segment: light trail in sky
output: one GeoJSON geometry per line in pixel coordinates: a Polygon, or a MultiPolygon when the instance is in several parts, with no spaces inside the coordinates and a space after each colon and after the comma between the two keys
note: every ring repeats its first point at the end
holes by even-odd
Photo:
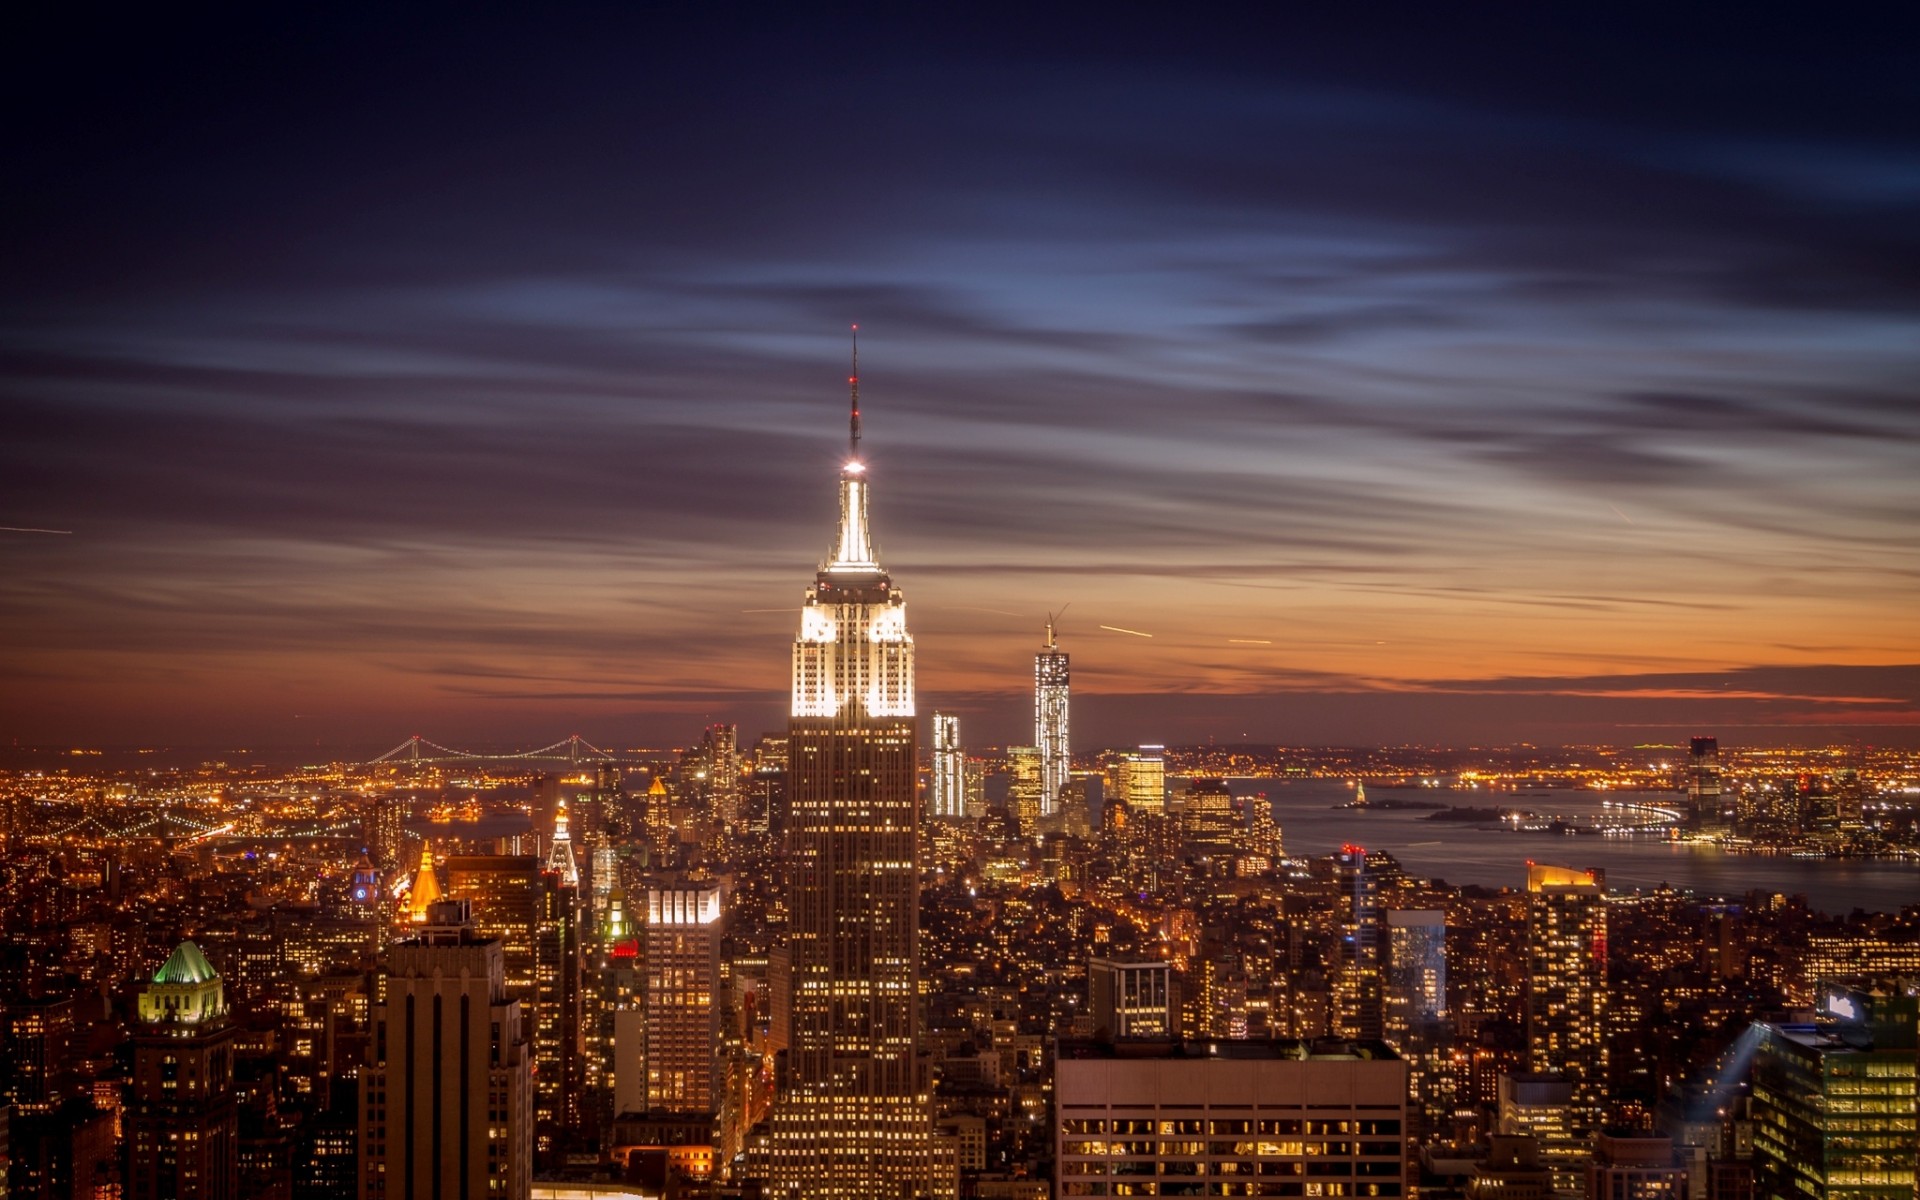
{"type": "Polygon", "coordinates": [[[44,534],[71,535],[73,531],[69,530],[44,528],[0,526],[0,531],[7,532],[35,533],[44,534]]]}
{"type": "Polygon", "coordinates": [[[1121,633],[1143,638],[1151,638],[1155,635],[1135,630],[1107,625],[1099,625],[1100,629],[1121,633]]]}

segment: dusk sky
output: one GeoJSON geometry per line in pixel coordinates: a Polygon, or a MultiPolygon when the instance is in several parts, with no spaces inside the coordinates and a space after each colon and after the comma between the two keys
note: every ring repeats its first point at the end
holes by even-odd
{"type": "Polygon", "coordinates": [[[490,15],[430,4],[365,15],[153,8],[114,23],[80,14],[9,23],[0,344],[0,740],[28,743],[388,746],[410,735],[539,746],[577,731],[604,745],[684,743],[710,720],[779,728],[799,599],[830,542],[845,429],[848,324],[861,324],[862,394],[881,559],[908,597],[923,711],[958,710],[971,743],[1031,738],[1031,657],[1050,609],[1073,658],[1077,747],[1134,742],[1451,743],[1913,740],[1920,730],[1920,30],[1898,10],[1566,11],[1565,6],[1368,6],[1337,25],[1306,15],[1237,24],[1174,8],[1155,21],[1050,18],[1021,10],[810,23],[680,5],[667,14],[490,15]]]}

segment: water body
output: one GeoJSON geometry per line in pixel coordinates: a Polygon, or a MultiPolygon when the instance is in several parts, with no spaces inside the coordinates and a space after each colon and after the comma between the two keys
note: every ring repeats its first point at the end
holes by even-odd
{"type": "MultiPolygon", "coordinates": [[[[1353,790],[1339,780],[1234,779],[1228,782],[1236,794],[1268,793],[1289,855],[1314,856],[1331,853],[1347,842],[1387,851],[1412,873],[1455,885],[1524,887],[1527,859],[1584,868],[1604,867],[1610,889],[1629,891],[1667,885],[1708,895],[1738,897],[1751,890],[1805,895],[1814,909],[1843,914],[1855,909],[1894,911],[1920,902],[1920,864],[1876,860],[1818,859],[1732,854],[1714,848],[1643,837],[1574,836],[1498,828],[1490,824],[1427,820],[1430,810],[1335,808],[1351,799],[1353,790]]],[[[1586,791],[1519,792],[1437,789],[1368,788],[1371,801],[1420,800],[1452,807],[1515,808],[1584,824],[1594,823],[1607,800],[1675,806],[1674,792],[1620,793],[1586,791]]]]}

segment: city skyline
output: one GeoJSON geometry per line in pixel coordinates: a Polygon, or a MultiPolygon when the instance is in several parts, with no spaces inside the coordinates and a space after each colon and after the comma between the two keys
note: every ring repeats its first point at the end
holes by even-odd
{"type": "Polygon", "coordinates": [[[973,745],[1026,741],[1033,627],[1070,604],[1076,744],[1507,742],[1912,742],[1920,728],[1920,638],[1915,634],[1916,272],[1913,86],[1875,20],[1816,28],[1680,16],[1651,33],[1618,16],[1403,14],[1393,30],[1304,19],[1284,36],[1035,22],[1017,48],[986,22],[881,21],[853,31],[689,17],[443,25],[426,16],[75,28],[45,16],[12,87],[72,97],[12,133],[21,175],[0,302],[8,438],[0,450],[0,737],[11,743],[367,745],[406,737],[683,741],[710,722],[779,729],[795,575],[830,515],[812,483],[833,466],[846,325],[866,331],[882,551],[915,586],[924,706],[961,716],[973,745]]]}

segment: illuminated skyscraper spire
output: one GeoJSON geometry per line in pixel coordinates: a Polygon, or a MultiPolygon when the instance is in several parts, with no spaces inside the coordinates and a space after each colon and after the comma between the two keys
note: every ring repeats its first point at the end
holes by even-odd
{"type": "Polygon", "coordinates": [[[554,835],[548,858],[547,869],[560,875],[563,886],[577,888],[579,884],[577,865],[573,852],[569,833],[567,811],[563,797],[557,804],[554,835]]]}
{"type": "Polygon", "coordinates": [[[841,511],[838,538],[824,569],[839,574],[877,574],[880,570],[868,522],[866,468],[859,456],[860,424],[858,373],[857,328],[855,324],[851,373],[849,377],[850,397],[849,456],[843,468],[840,487],[841,511]]]}

